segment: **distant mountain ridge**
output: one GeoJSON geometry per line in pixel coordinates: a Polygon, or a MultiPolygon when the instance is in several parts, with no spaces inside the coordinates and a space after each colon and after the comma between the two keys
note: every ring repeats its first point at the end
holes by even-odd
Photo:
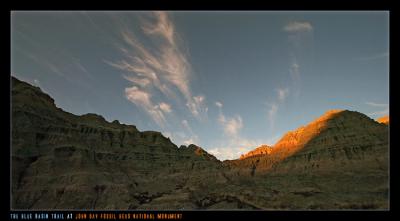
{"type": "Polygon", "coordinates": [[[12,77],[12,160],[12,208],[23,209],[223,209],[366,209],[388,208],[388,125],[373,120],[363,114],[354,111],[340,110],[329,111],[310,123],[286,134],[273,146],[261,146],[237,159],[222,162],[200,147],[193,144],[179,148],[159,132],[153,131],[140,132],[135,126],[122,124],[117,121],[107,122],[102,116],[91,113],[77,116],[64,111],[56,106],[53,99],[38,88],[12,77]]]}
{"type": "MultiPolygon", "coordinates": [[[[357,154],[357,148],[363,148],[363,146],[372,144],[377,145],[387,146],[388,140],[388,130],[387,126],[378,123],[365,115],[358,112],[345,110],[330,110],[305,126],[300,127],[296,130],[287,132],[270,150],[268,154],[260,154],[247,159],[243,158],[236,160],[229,161],[226,163],[240,169],[247,168],[252,168],[259,171],[275,169],[281,167],[280,162],[285,161],[290,161],[291,158],[296,158],[296,156],[306,152],[312,152],[316,153],[323,152],[330,150],[334,151],[338,146],[345,148],[338,151],[341,157],[348,158],[353,154],[357,154]]],[[[332,151],[332,156],[335,154],[332,151]]],[[[313,157],[310,154],[310,159],[313,157]]]]}
{"type": "Polygon", "coordinates": [[[267,155],[271,153],[272,151],[272,147],[267,145],[262,145],[256,148],[257,149],[252,150],[245,154],[241,155],[239,159],[241,160],[247,158],[255,156],[263,155],[267,155]]]}

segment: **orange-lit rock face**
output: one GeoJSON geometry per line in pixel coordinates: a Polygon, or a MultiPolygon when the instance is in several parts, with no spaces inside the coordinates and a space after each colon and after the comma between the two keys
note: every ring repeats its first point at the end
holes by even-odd
{"type": "MultiPolygon", "coordinates": [[[[388,141],[387,137],[388,133],[386,126],[379,124],[365,115],[357,112],[344,110],[335,110],[327,112],[323,115],[310,123],[295,130],[287,133],[273,146],[268,154],[253,155],[253,157],[242,157],[237,160],[227,162],[232,168],[236,168],[248,174],[256,174],[260,172],[275,171],[280,171],[286,173],[295,173],[295,171],[302,171],[307,170],[308,165],[315,170],[324,171],[328,171],[355,158],[365,159],[370,153],[359,153],[368,151],[372,148],[377,148],[383,152],[387,149],[387,145],[388,141]]],[[[381,162],[387,162],[383,158],[381,162]]]]}
{"type": "Polygon", "coordinates": [[[155,131],[139,131],[135,126],[121,124],[117,121],[109,122],[98,114],[73,115],[56,107],[53,99],[37,88],[13,78],[12,87],[12,208],[17,209],[116,209],[128,210],[245,209],[285,210],[292,209],[388,209],[388,126],[377,122],[360,113],[349,111],[330,111],[309,124],[286,134],[274,147],[264,145],[248,153],[242,159],[221,162],[202,148],[193,144],[178,147],[160,133],[155,131]]]}
{"type": "Polygon", "coordinates": [[[295,130],[287,133],[275,144],[273,150],[271,154],[275,155],[276,158],[281,159],[285,158],[293,154],[299,150],[314,138],[318,136],[321,132],[329,127],[330,121],[344,111],[342,110],[330,110],[320,117],[310,123],[295,130]]]}
{"type": "Polygon", "coordinates": [[[325,114],[313,121],[309,124],[307,126],[303,126],[293,131],[290,131],[283,136],[273,147],[265,145],[263,145],[241,156],[240,160],[255,156],[269,155],[276,160],[285,158],[289,156],[294,153],[319,134],[323,130],[328,127],[328,123],[330,119],[344,111],[342,110],[328,110],[325,114]]]}
{"type": "Polygon", "coordinates": [[[387,115],[382,117],[378,119],[377,118],[377,122],[382,123],[388,125],[389,123],[389,116],[387,115]]]}
{"type": "Polygon", "coordinates": [[[241,155],[240,159],[244,159],[249,157],[261,155],[267,155],[271,153],[272,149],[272,147],[267,145],[263,145],[245,154],[241,155]]]}

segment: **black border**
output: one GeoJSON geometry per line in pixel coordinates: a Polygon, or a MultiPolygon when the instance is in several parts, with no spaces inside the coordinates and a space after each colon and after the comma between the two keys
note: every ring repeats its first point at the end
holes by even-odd
{"type": "MultiPolygon", "coordinates": [[[[1,164],[2,174],[9,178],[10,154],[8,146],[10,145],[10,110],[11,106],[10,93],[10,66],[6,59],[10,59],[11,47],[10,31],[11,25],[11,11],[30,10],[139,10],[171,10],[175,11],[184,10],[208,10],[228,11],[235,10],[262,10],[299,11],[304,10],[335,11],[339,10],[343,11],[364,10],[370,11],[380,10],[389,11],[390,15],[390,74],[389,78],[390,106],[390,138],[390,162],[390,183],[391,187],[390,192],[390,211],[133,211],[138,214],[142,212],[155,214],[159,212],[180,213],[183,215],[183,219],[188,220],[196,219],[200,220],[213,219],[243,219],[252,220],[256,218],[264,220],[278,220],[290,218],[306,218],[304,219],[316,218],[326,220],[336,220],[353,216],[375,220],[380,218],[387,219],[393,218],[398,209],[396,201],[398,190],[395,188],[399,186],[396,179],[400,161],[395,158],[400,156],[397,152],[400,146],[397,145],[396,136],[398,133],[397,103],[395,90],[399,72],[397,66],[399,60],[397,55],[399,50],[397,40],[400,39],[396,30],[398,13],[394,7],[395,3],[386,0],[374,1],[356,1],[352,4],[348,1],[343,0],[329,1],[302,2],[272,1],[265,2],[252,0],[241,1],[225,3],[213,1],[211,5],[206,1],[177,1],[161,0],[159,1],[150,1],[132,2],[131,6],[127,7],[124,5],[111,5],[110,2],[104,2],[106,7],[93,2],[85,6],[80,5],[75,7],[67,6],[53,6],[33,1],[26,5],[14,6],[9,6],[7,10],[2,13],[3,28],[9,30],[9,35],[6,35],[7,31],[3,32],[3,44],[8,46],[3,48],[4,58],[2,59],[4,69],[1,75],[3,103],[2,108],[2,136],[3,148],[1,164]]],[[[10,211],[10,202],[9,193],[10,187],[9,180],[3,180],[1,189],[3,193],[1,196],[2,204],[1,216],[6,220],[10,220],[10,213],[23,213],[24,211],[10,211]]],[[[92,211],[94,213],[111,212],[109,211],[92,211]]],[[[67,211],[59,211],[59,213],[70,213],[67,211]]],[[[117,215],[121,211],[112,211],[117,215]]],[[[58,212],[56,211],[42,211],[45,212],[58,212]]],[[[32,211],[25,211],[27,214],[32,211]]]]}
{"type": "Polygon", "coordinates": [[[62,5],[58,2],[52,5],[53,2],[44,2],[32,1],[24,2],[24,4],[16,5],[17,2],[12,2],[8,8],[10,10],[95,10],[175,10],[224,10],[222,11],[232,10],[310,10],[391,10],[395,4],[393,1],[387,0],[381,0],[377,1],[371,0],[356,1],[346,0],[329,0],[321,1],[305,0],[301,1],[289,0],[265,1],[255,0],[220,1],[216,0],[193,0],[189,1],[169,0],[146,0],[144,1],[139,1],[125,2],[121,3],[117,2],[98,1],[94,2],[86,2],[86,6],[82,1],[75,5],[62,5]]]}

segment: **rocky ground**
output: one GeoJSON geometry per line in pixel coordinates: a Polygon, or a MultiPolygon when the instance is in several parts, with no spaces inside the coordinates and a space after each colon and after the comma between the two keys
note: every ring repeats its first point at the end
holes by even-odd
{"type": "Polygon", "coordinates": [[[331,111],[307,125],[287,134],[272,147],[266,146],[250,153],[237,160],[221,162],[200,147],[193,145],[178,147],[160,133],[152,131],[141,132],[134,126],[121,124],[117,121],[108,122],[101,116],[94,114],[76,116],[56,107],[53,99],[38,88],[12,77],[12,208],[23,209],[202,209],[264,209],[268,210],[317,209],[387,209],[389,193],[388,180],[388,122],[379,123],[358,112],[346,111],[331,111]]]}

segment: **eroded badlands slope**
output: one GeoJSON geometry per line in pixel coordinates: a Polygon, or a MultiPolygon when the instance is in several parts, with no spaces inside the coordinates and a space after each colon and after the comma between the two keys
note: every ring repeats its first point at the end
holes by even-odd
{"type": "Polygon", "coordinates": [[[64,111],[56,106],[53,99],[38,88],[12,77],[12,207],[20,209],[342,209],[377,209],[388,208],[388,125],[379,123],[358,112],[346,111],[330,111],[309,124],[287,134],[272,147],[263,146],[242,156],[241,159],[221,162],[200,147],[193,145],[178,147],[160,133],[152,131],[141,132],[134,126],[121,124],[117,121],[108,122],[101,116],[94,114],[77,116],[64,111]]]}

